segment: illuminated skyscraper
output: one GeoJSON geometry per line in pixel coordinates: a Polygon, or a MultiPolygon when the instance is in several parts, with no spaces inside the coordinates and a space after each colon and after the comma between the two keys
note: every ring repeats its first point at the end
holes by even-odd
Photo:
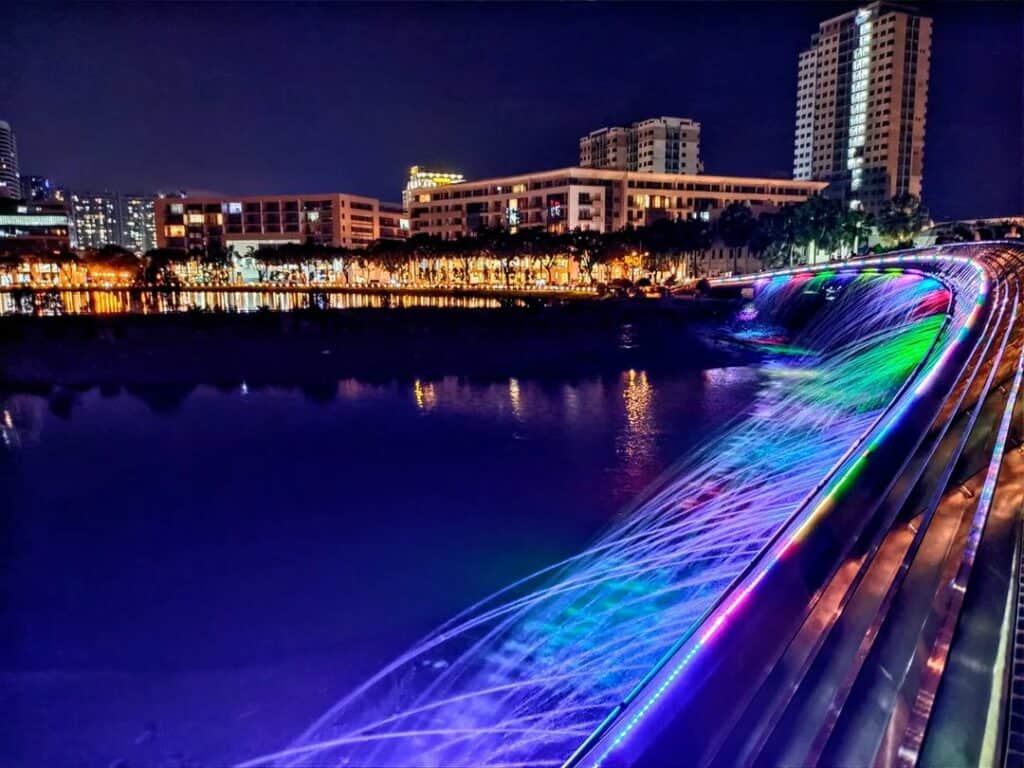
{"type": "Polygon", "coordinates": [[[9,123],[0,120],[0,198],[20,199],[21,191],[17,147],[14,133],[9,123]]]}
{"type": "Polygon", "coordinates": [[[121,197],[121,246],[140,254],[157,247],[154,199],[156,195],[133,194],[126,194],[121,197]]]}
{"type": "Polygon", "coordinates": [[[687,118],[671,117],[657,117],[633,123],[626,127],[606,127],[594,131],[579,139],[580,167],[655,173],[667,173],[697,175],[704,170],[700,157],[700,123],[687,118]]]}
{"type": "Polygon", "coordinates": [[[427,170],[418,166],[411,166],[409,174],[409,178],[402,194],[402,205],[405,212],[409,211],[413,196],[418,190],[430,189],[449,184],[463,182],[466,178],[460,173],[433,171],[427,170]]]}
{"type": "Polygon", "coordinates": [[[117,195],[107,192],[96,193],[72,193],[71,198],[71,210],[75,233],[75,247],[86,249],[98,249],[109,244],[117,244],[121,243],[120,213],[117,195]]]}
{"type": "Polygon", "coordinates": [[[878,1],[822,22],[808,49],[799,55],[793,178],[830,181],[830,193],[874,213],[893,197],[904,192],[921,197],[932,21],[903,6],[878,1]]]}

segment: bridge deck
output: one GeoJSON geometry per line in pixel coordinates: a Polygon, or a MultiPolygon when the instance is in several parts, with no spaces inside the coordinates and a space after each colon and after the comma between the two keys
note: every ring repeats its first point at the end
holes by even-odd
{"type": "MultiPolygon", "coordinates": [[[[807,505],[818,513],[800,539],[769,547],[644,686],[611,716],[569,764],[592,765],[664,764],[682,759],[692,765],[929,765],[974,764],[1007,755],[1021,763],[1024,726],[1024,652],[1008,634],[1009,621],[1019,621],[1020,588],[1015,578],[1021,499],[1021,455],[1005,451],[1019,442],[1020,390],[1024,312],[1021,290],[1024,248],[1013,244],[971,244],[905,253],[890,261],[949,278],[961,304],[957,342],[910,395],[900,394],[900,418],[858,460],[870,468],[840,495],[824,490],[807,505]],[[969,259],[985,273],[984,289],[976,298],[957,264],[969,259]]],[[[841,267],[868,270],[879,262],[865,261],[841,267]]],[[[745,283],[739,279],[717,283],[735,289],[745,283]]]]}

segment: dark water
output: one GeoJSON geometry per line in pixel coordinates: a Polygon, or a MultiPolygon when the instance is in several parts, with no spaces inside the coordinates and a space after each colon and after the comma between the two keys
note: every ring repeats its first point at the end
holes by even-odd
{"type": "Polygon", "coordinates": [[[179,405],[161,410],[117,389],[0,397],[3,567],[0,766],[75,766],[218,766],[282,747],[357,682],[456,611],[510,581],[578,550],[657,474],[707,435],[744,411],[759,383],[754,369],[732,367],[655,377],[639,370],[584,381],[469,383],[452,380],[381,385],[340,381],[334,399],[313,401],[298,390],[198,387],[179,405]]]}

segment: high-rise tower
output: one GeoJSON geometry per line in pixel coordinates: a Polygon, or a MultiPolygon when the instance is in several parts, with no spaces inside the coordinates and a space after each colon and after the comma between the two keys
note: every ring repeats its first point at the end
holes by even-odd
{"type": "Polygon", "coordinates": [[[14,133],[9,123],[0,120],[0,197],[17,199],[21,198],[21,189],[16,141],[14,133]]]}
{"type": "Polygon", "coordinates": [[[904,6],[879,1],[822,22],[809,47],[799,55],[793,178],[829,181],[829,193],[840,197],[853,206],[877,213],[890,198],[905,193],[921,197],[932,20],[904,6]]]}

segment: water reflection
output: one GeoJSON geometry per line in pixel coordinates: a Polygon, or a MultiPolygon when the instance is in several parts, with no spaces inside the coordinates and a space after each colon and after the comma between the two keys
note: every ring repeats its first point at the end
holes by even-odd
{"type": "Polygon", "coordinates": [[[23,394],[21,395],[12,395],[6,398],[0,397],[0,443],[5,449],[14,450],[37,444],[39,440],[47,402],[44,398],[23,394]]]}
{"type": "Polygon", "coordinates": [[[53,290],[41,291],[19,290],[0,292],[0,315],[26,315],[43,316],[109,314],[169,314],[192,311],[212,311],[238,313],[248,313],[260,311],[287,311],[312,308],[321,309],[394,308],[420,307],[480,309],[522,304],[522,299],[472,296],[416,294],[398,291],[386,292],[291,290],[198,290],[158,291],[134,289],[110,289],[106,290],[53,290]]]}
{"type": "Polygon", "coordinates": [[[40,765],[227,765],[278,746],[329,705],[338,689],[349,689],[428,631],[482,597],[545,565],[577,552],[657,474],[755,400],[759,379],[687,372],[669,374],[642,369],[581,378],[418,378],[369,381],[349,378],[271,387],[250,378],[211,383],[109,383],[93,388],[54,386],[0,395],[0,457],[9,548],[17,553],[4,576],[13,646],[6,672],[18,685],[14,706],[4,710],[16,748],[40,765]],[[135,739],[145,722],[159,723],[160,738],[147,754],[135,739]],[[53,670],[52,683],[36,683],[39,670],[53,670]]]}
{"type": "Polygon", "coordinates": [[[631,476],[641,475],[653,463],[655,452],[655,440],[657,433],[657,426],[653,416],[654,390],[645,371],[638,371],[631,369],[622,375],[622,397],[624,405],[625,426],[616,440],[617,451],[622,457],[624,465],[631,470],[631,476]]]}
{"type": "Polygon", "coordinates": [[[419,409],[423,411],[428,411],[433,409],[437,404],[437,397],[435,392],[433,383],[426,382],[416,379],[413,384],[413,392],[416,403],[419,409]]]}
{"type": "Polygon", "coordinates": [[[516,378],[510,378],[508,384],[508,393],[509,403],[513,414],[517,421],[522,421],[522,403],[519,383],[516,378]]]}
{"type": "MultiPolygon", "coordinates": [[[[209,397],[212,393],[243,398],[258,396],[278,398],[297,393],[313,404],[327,406],[335,401],[358,403],[389,401],[410,403],[421,415],[442,414],[491,419],[511,419],[515,439],[528,439],[556,427],[584,433],[610,421],[615,423],[614,450],[624,492],[640,490],[663,465],[663,443],[671,439],[672,430],[699,428],[699,424],[680,426],[679,414],[688,413],[698,421],[722,419],[742,411],[742,403],[731,397],[736,390],[753,390],[759,379],[755,369],[736,369],[718,369],[654,380],[646,371],[630,369],[614,377],[594,377],[568,382],[522,380],[515,378],[486,382],[448,376],[437,380],[414,379],[410,382],[369,382],[353,379],[334,381],[311,381],[289,386],[256,384],[246,381],[208,385],[178,382],[100,386],[95,390],[103,400],[128,396],[145,404],[152,413],[168,416],[178,413],[194,396],[209,397]],[[721,398],[728,400],[731,414],[720,414],[721,398]]],[[[39,394],[13,394],[0,398],[0,436],[6,449],[16,450],[26,442],[36,444],[46,412],[68,422],[92,395],[90,388],[55,387],[39,394]]]]}

